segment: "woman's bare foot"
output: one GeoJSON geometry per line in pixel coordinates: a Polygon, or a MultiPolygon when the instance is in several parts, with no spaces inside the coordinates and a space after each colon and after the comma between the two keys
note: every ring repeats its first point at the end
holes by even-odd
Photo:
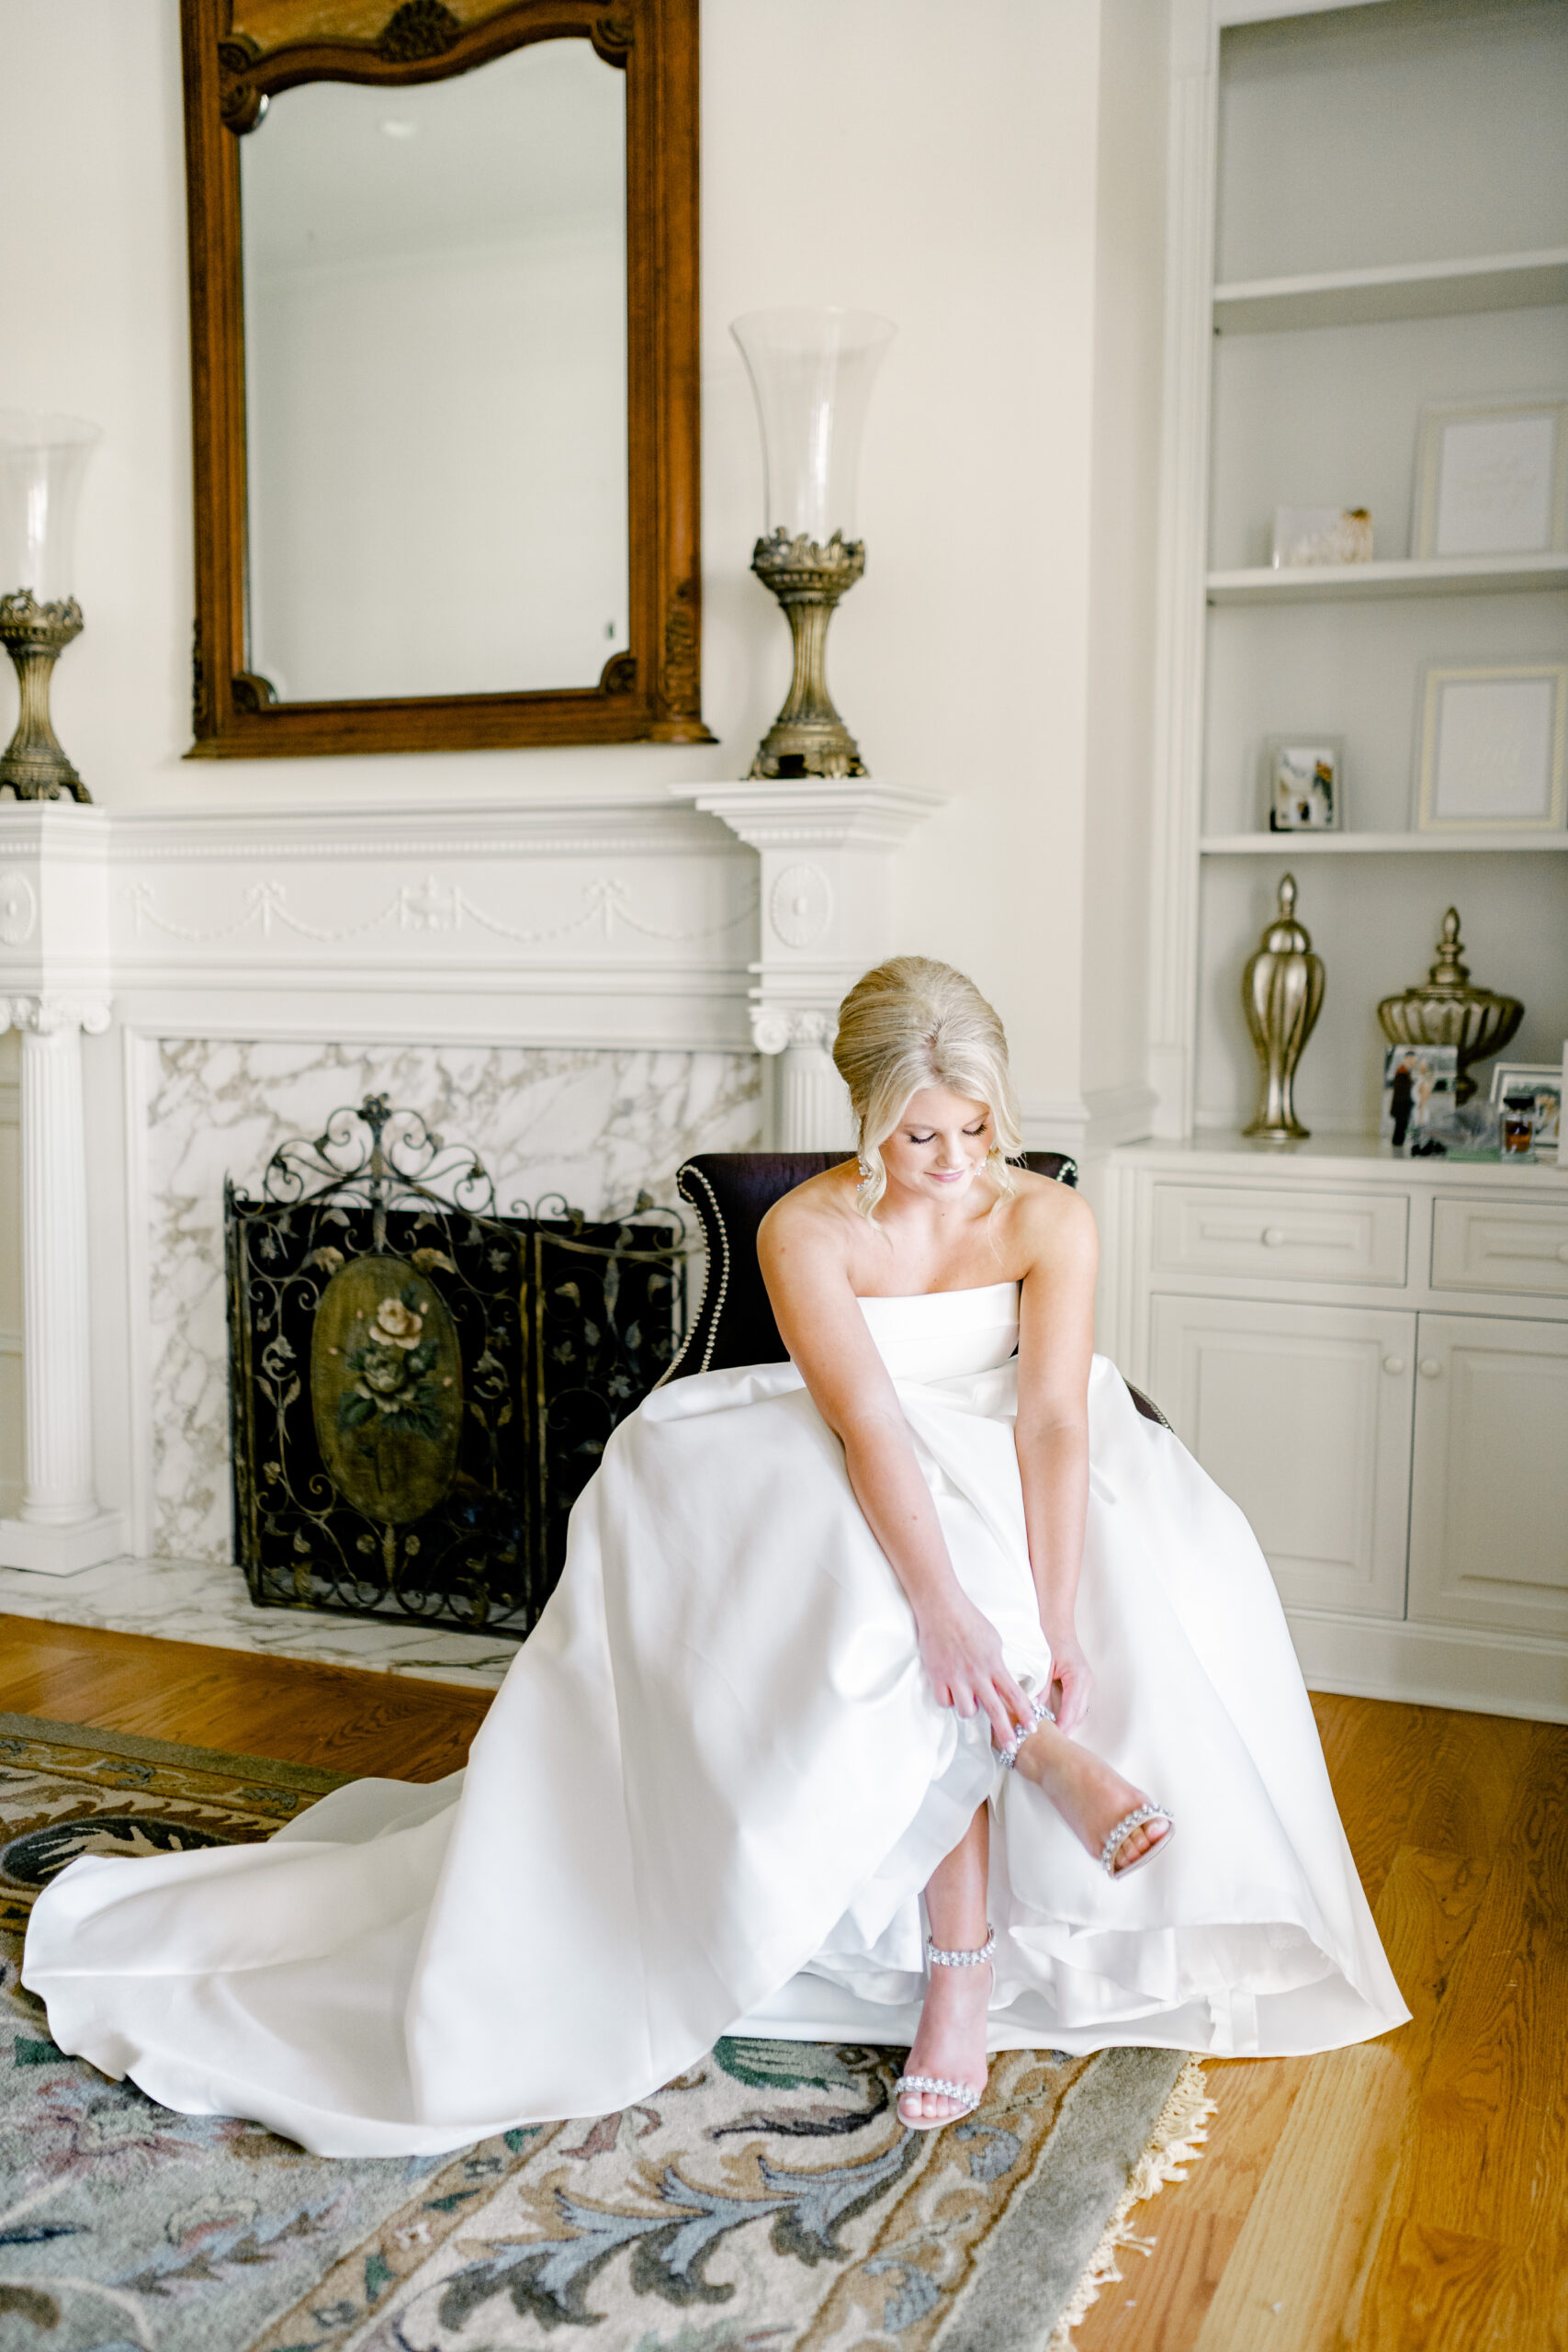
{"type": "MultiPolygon", "coordinates": [[[[1094,1754],[1047,1723],[1029,1736],[1016,1750],[1015,1769],[1042,1788],[1094,1860],[1100,1860],[1106,1838],[1122,1819],[1149,1804],[1150,1800],[1094,1754]]],[[[1169,1818],[1157,1817],[1129,1831],[1114,1851],[1112,1875],[1119,1876],[1167,1840],[1171,1833],[1169,1818]]]]}
{"type": "MultiPolygon", "coordinates": [[[[904,2071],[909,2076],[920,2075],[966,2084],[982,2092],[987,2076],[987,2022],[994,1973],[988,1962],[971,1966],[938,1966],[931,1969],[918,2031],[904,2071]]],[[[909,2124],[952,2121],[972,2111],[972,2104],[931,2092],[903,2092],[897,2106],[900,2120],[909,2124]]]]}

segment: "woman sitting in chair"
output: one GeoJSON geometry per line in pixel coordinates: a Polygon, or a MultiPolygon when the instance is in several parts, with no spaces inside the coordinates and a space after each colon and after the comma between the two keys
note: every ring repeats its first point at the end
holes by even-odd
{"type": "Polygon", "coordinates": [[[564,1577],[490,1711],[465,1772],[429,1788],[367,1781],[332,1793],[261,1847],[73,1864],[36,1905],[24,1969],[60,2043],[177,2109],[252,2116],[324,2154],[435,2153],[527,2122],[627,2107],[695,2063],[722,2033],[913,2044],[898,2094],[905,2123],[932,2129],[979,2104],[988,2049],[1151,2044],[1232,2054],[1310,2052],[1375,2036],[1405,2018],[1347,1848],[1282,1615],[1251,1531],[1168,1430],[1140,1417],[1113,1366],[1091,1354],[1094,1224],[1072,1191],[1007,1164],[1021,1141],[1001,1023],[961,974],[912,956],[870,972],[845,999],[835,1052],[860,1126],[860,1155],[787,1194],[763,1221],[761,1262],[790,1361],[688,1376],[658,1389],[616,1431],[572,1516],[564,1577]]]}

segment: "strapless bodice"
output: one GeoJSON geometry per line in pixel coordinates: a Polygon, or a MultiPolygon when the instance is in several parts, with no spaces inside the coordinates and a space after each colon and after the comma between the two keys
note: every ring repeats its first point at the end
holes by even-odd
{"type": "Polygon", "coordinates": [[[1017,1350],[1020,1283],[1007,1283],[930,1294],[886,1297],[863,1297],[860,1301],[874,1342],[895,1381],[926,1384],[990,1371],[1004,1365],[1017,1350]]]}

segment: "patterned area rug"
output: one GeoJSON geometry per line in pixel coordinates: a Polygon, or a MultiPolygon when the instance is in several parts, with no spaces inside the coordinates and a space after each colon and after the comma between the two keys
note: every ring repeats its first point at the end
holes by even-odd
{"type": "Polygon", "coordinates": [[[1084,2060],[1031,2052],[996,2058],[984,2107],[960,2127],[924,2136],[902,2130],[889,2098],[901,2052],[728,2039],[692,2072],[633,2110],[513,2132],[446,2158],[322,2161],[242,2120],[180,2117],[59,2052],[17,1972],[28,1906],[41,1883],[80,1852],[138,1854],[263,1838],[336,1781],[295,1766],[0,1714],[0,2352],[512,2352],[579,2344],[589,2352],[1041,2352],[1061,2346],[1132,2235],[1130,2210],[1195,2155],[1211,2107],[1195,2060],[1131,2049],[1084,2060]]]}

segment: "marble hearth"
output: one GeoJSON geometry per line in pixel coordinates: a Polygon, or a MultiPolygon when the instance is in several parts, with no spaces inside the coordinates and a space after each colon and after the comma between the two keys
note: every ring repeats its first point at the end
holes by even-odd
{"type": "Polygon", "coordinates": [[[479,1682],[499,1680],[510,1644],[251,1606],[231,1551],[221,1190],[226,1173],[254,1184],[277,1142],[319,1132],[332,1110],[379,1090],[481,1153],[505,1207],[558,1191],[591,1216],[628,1208],[640,1188],[668,1200],[679,1159],[701,1148],[819,1148],[847,1141],[845,1103],[829,1059],[833,1009],[847,982],[892,944],[892,862],[898,843],[935,801],[878,784],[746,785],[470,808],[186,815],[0,805],[0,1024],[21,1032],[17,1085],[0,1088],[0,1120],[19,1118],[19,1202],[0,1208],[21,1222],[23,1433],[0,1430],[0,1481],[14,1479],[0,1532],[0,1610],[479,1682]]]}

